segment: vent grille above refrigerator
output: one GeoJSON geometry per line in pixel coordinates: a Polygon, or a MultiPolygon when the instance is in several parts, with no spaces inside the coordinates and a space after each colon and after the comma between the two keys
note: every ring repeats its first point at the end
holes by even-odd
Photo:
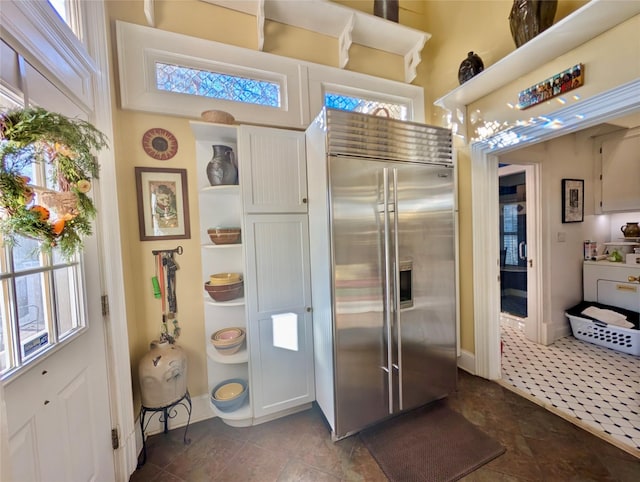
{"type": "Polygon", "coordinates": [[[356,156],[380,159],[446,165],[453,166],[452,153],[452,140],[451,131],[443,128],[366,114],[325,108],[320,115],[325,118],[327,129],[328,154],[333,155],[356,156]]]}

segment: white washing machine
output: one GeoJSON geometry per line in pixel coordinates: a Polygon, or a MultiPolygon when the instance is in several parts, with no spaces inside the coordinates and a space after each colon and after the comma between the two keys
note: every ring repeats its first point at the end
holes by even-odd
{"type": "Polygon", "coordinates": [[[567,310],[566,315],[570,321],[573,334],[578,339],[634,355],[640,357],[640,266],[606,261],[584,261],[583,274],[584,301],[577,305],[567,310]],[[605,323],[585,315],[581,312],[591,306],[595,306],[602,309],[612,310],[625,315],[628,321],[634,324],[634,328],[627,328],[605,323]]]}
{"type": "Polygon", "coordinates": [[[584,261],[583,272],[583,300],[591,301],[622,308],[633,311],[640,312],[640,266],[636,265],[605,261],[584,261]]]}

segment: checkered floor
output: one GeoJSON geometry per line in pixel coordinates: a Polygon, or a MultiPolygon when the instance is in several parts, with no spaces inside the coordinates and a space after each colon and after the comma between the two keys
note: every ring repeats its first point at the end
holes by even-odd
{"type": "Polygon", "coordinates": [[[503,319],[501,324],[503,345],[502,368],[503,383],[509,384],[533,396],[546,406],[550,406],[574,419],[577,424],[619,446],[624,445],[640,457],[640,359],[634,356],[578,340],[571,336],[560,339],[548,346],[537,344],[525,339],[523,332],[517,328],[517,324],[503,319]]]}

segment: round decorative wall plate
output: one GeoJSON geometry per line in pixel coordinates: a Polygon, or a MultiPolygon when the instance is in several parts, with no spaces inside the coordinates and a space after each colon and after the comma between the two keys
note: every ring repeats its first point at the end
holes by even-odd
{"type": "Polygon", "coordinates": [[[158,160],[167,160],[173,158],[177,152],[178,146],[177,138],[172,133],[165,129],[161,128],[152,128],[145,132],[142,139],[142,145],[145,152],[151,157],[158,160]]]}

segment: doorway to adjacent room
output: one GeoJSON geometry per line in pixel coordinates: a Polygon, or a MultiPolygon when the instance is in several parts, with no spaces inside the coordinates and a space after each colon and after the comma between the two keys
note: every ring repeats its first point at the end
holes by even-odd
{"type": "Polygon", "coordinates": [[[537,183],[535,165],[500,164],[498,170],[500,266],[500,310],[502,318],[507,319],[513,327],[521,329],[530,341],[539,342],[539,333],[535,294],[536,294],[536,273],[539,262],[536,258],[536,233],[540,232],[537,223],[536,189],[537,183]]]}

